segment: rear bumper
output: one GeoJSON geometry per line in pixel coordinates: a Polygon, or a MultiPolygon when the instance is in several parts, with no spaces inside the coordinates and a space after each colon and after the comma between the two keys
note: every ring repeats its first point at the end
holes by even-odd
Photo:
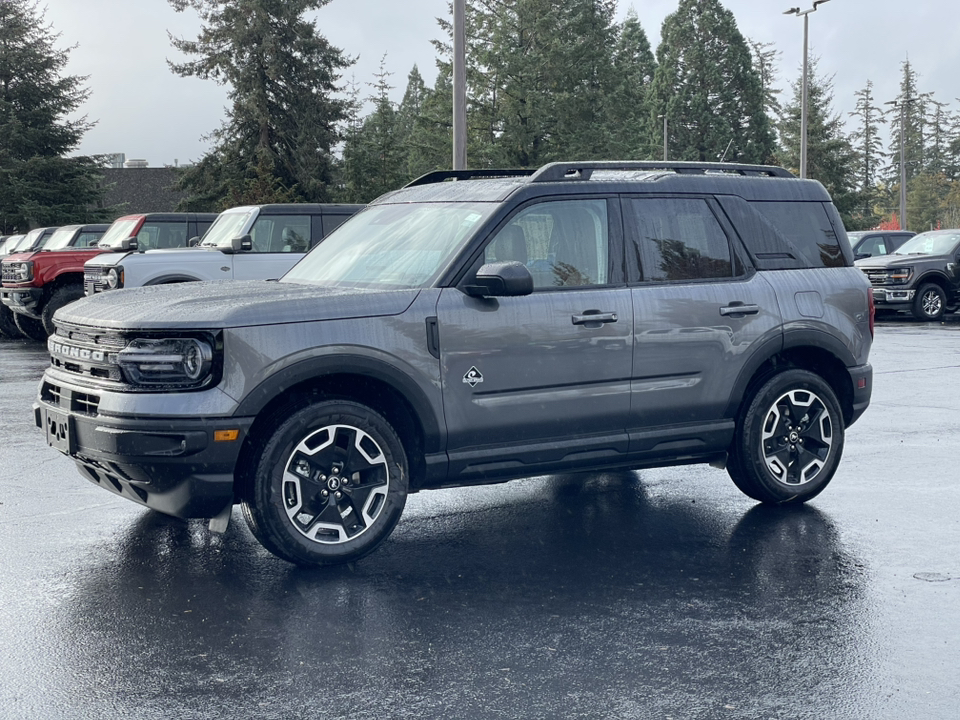
{"type": "Polygon", "coordinates": [[[15,312],[39,319],[42,311],[43,288],[4,288],[0,289],[0,302],[15,312]]]}
{"type": "Polygon", "coordinates": [[[873,370],[870,364],[849,368],[848,369],[851,379],[853,391],[852,414],[847,426],[856,422],[868,407],[871,399],[873,385],[872,380],[873,370]]]}
{"type": "Polygon", "coordinates": [[[138,419],[102,416],[90,412],[88,395],[66,391],[54,403],[41,399],[33,405],[36,424],[46,435],[48,444],[75,460],[82,475],[99,486],[144,506],[181,518],[211,518],[234,502],[234,472],[242,445],[254,418],[172,418],[138,419]],[[217,430],[239,430],[236,440],[225,442],[214,440],[217,430]]]}

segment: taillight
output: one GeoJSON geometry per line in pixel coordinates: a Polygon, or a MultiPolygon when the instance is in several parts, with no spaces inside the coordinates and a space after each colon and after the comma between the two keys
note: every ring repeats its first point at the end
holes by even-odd
{"type": "Polygon", "coordinates": [[[875,338],[875,306],[872,288],[868,288],[867,292],[868,300],[869,323],[869,327],[871,338],[875,338]]]}

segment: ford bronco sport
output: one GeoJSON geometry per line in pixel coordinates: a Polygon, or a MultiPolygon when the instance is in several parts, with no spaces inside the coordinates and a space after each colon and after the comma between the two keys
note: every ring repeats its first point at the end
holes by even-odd
{"type": "Polygon", "coordinates": [[[34,415],[49,444],[74,459],[85,478],[130,500],[178,517],[210,518],[211,530],[223,531],[237,502],[259,542],[283,559],[310,566],[352,561],[371,551],[391,533],[411,491],[494,482],[547,473],[708,463],[725,467],[737,486],[752,499],[775,504],[804,503],[825,489],[840,461],[846,430],[867,408],[871,392],[872,295],[865,277],[856,267],[840,218],[822,186],[778,168],[727,164],[583,162],[550,164],[536,171],[469,171],[434,173],[379,198],[322,242],[279,281],[220,282],[148,287],[84,298],[58,312],[34,415]]]}

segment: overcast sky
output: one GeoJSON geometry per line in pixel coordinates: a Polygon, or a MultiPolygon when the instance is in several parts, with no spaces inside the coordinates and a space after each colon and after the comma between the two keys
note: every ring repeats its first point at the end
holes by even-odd
{"type": "MultiPolygon", "coordinates": [[[[199,32],[199,20],[193,12],[176,13],[165,0],[45,0],[48,20],[61,35],[60,47],[75,45],[67,72],[90,77],[86,83],[92,93],[82,112],[97,123],[78,148],[81,154],[124,152],[128,159],[146,159],[151,166],[197,161],[208,149],[204,136],[220,125],[226,100],[224,89],[213,82],[174,76],[165,61],[181,59],[169,44],[167,32],[192,39],[199,32]]],[[[909,57],[919,75],[919,89],[960,110],[960,7],[955,0],[832,0],[810,16],[810,54],[820,56],[820,72],[835,76],[835,109],[845,116],[854,106],[853,94],[872,79],[878,104],[897,97],[901,62],[909,57]]],[[[317,14],[318,29],[330,42],[358,60],[344,78],[354,77],[366,92],[384,54],[397,101],[401,98],[409,70],[416,64],[430,86],[435,79],[435,54],[431,40],[442,37],[435,18],[447,14],[447,0],[333,0],[317,14]]],[[[810,7],[813,0],[721,0],[735,15],[741,33],[756,41],[773,43],[780,52],[779,79],[784,88],[801,74],[803,19],[781,14],[790,6],[810,7]]],[[[633,5],[655,50],[658,43],[664,16],[676,10],[678,0],[620,0],[618,13],[621,19],[633,5]]]]}

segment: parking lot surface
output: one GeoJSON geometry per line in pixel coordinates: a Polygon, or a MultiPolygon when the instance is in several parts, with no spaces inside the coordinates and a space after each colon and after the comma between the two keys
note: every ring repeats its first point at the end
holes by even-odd
{"type": "Polygon", "coordinates": [[[880,322],[874,347],[875,388],[871,408],[847,433],[844,458],[830,486],[808,506],[784,509],[760,507],[741,494],[723,472],[703,465],[632,473],[533,478],[490,487],[425,492],[411,497],[397,530],[378,551],[350,567],[305,571],[270,556],[249,534],[237,510],[226,535],[211,535],[203,522],[181,522],[139,507],[83,481],[70,461],[48,447],[33,424],[31,404],[47,358],[42,346],[0,339],[0,718],[420,718],[959,718],[960,694],[960,317],[942,323],[880,322]]]}

